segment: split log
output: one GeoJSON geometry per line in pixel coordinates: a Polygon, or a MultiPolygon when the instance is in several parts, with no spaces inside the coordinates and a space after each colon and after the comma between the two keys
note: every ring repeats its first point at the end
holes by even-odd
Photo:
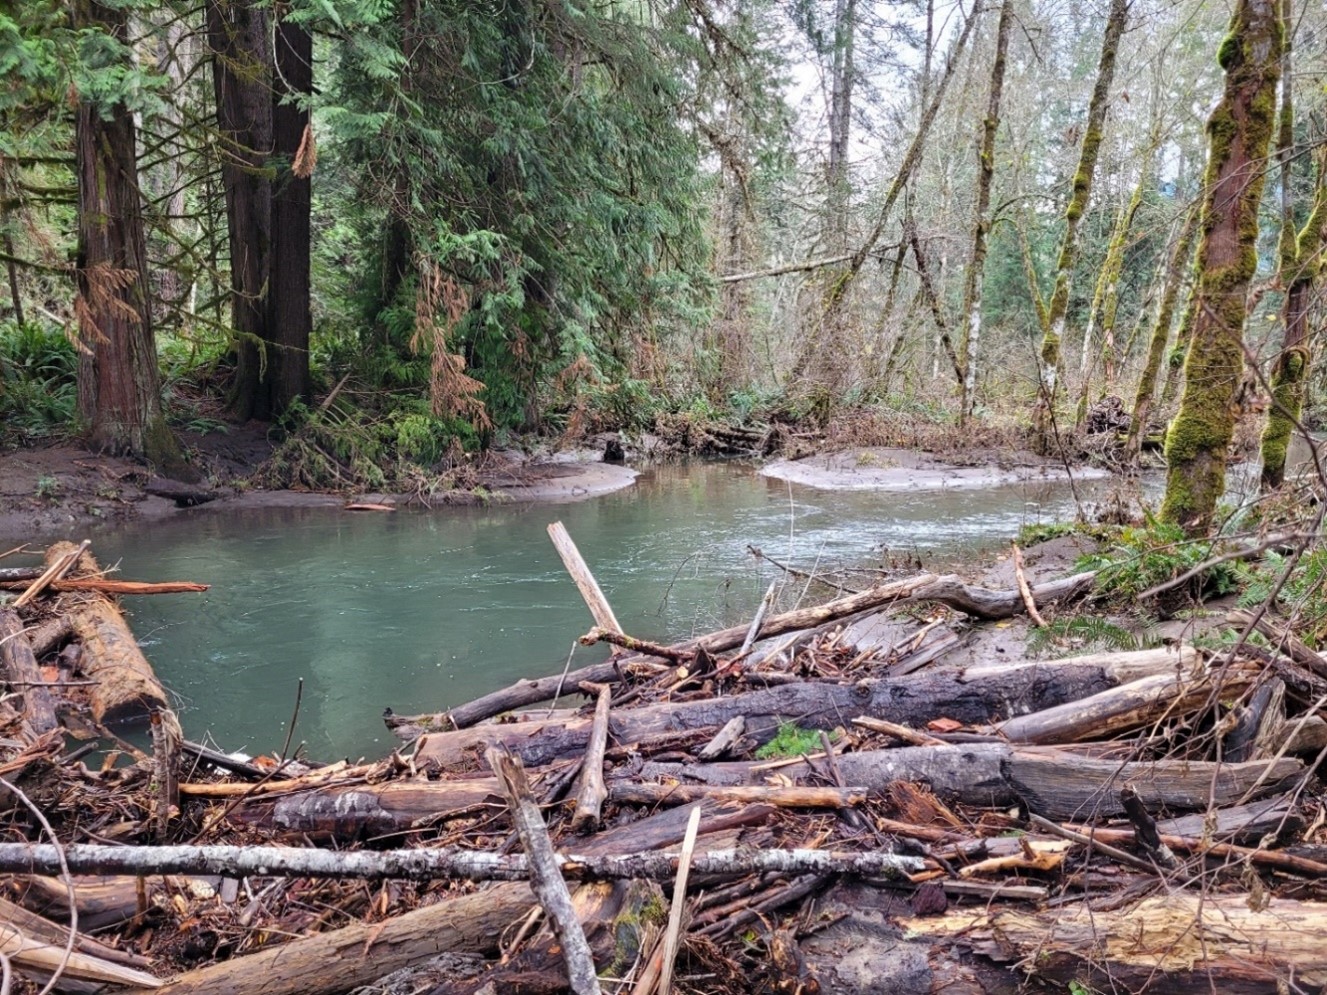
{"type": "MultiPolygon", "coordinates": [[[[400,734],[401,728],[448,729],[465,729],[485,719],[519,708],[550,700],[562,689],[578,687],[580,683],[614,683],[622,679],[622,672],[643,661],[643,657],[627,657],[589,666],[562,676],[556,675],[536,680],[525,680],[445,712],[415,716],[390,715],[386,719],[388,726],[400,734]]],[[[798,610],[774,616],[763,624],[758,638],[767,638],[812,627],[906,599],[916,590],[934,582],[937,575],[924,574],[914,578],[875,586],[869,590],[832,601],[818,607],[798,610]]],[[[671,649],[687,653],[702,649],[712,655],[740,646],[749,626],[738,626],[676,644],[671,649]]],[[[413,739],[417,733],[412,731],[403,738],[413,739]]]]}
{"type": "MultiPolygon", "coordinates": [[[[1165,716],[1178,717],[1199,709],[1210,702],[1216,688],[1207,675],[1197,676],[1163,674],[1143,678],[1080,700],[1010,719],[996,726],[997,731],[1010,742],[1037,744],[1067,743],[1105,737],[1111,734],[1144,726],[1165,716]]],[[[1245,669],[1225,671],[1220,689],[1223,695],[1242,690],[1256,679],[1256,672],[1245,669]]]]}
{"type": "MultiPolygon", "coordinates": [[[[951,668],[853,686],[819,683],[800,683],[707,700],[649,705],[614,714],[610,733],[619,744],[628,744],[681,730],[717,730],[739,714],[745,719],[748,734],[761,743],[773,737],[781,723],[794,716],[802,727],[830,729],[863,715],[914,727],[945,717],[969,725],[986,725],[1025,711],[1038,711],[1105,691],[1120,683],[1104,669],[1051,663],[997,671],[968,672],[951,668]]],[[[593,722],[580,718],[484,726],[422,736],[416,756],[453,767],[501,742],[531,766],[584,753],[593,722]]]]}
{"type": "MultiPolygon", "coordinates": [[[[33,911],[0,897],[0,922],[4,922],[24,933],[28,938],[46,943],[62,951],[68,940],[68,927],[54,923],[33,911]]],[[[135,954],[108,946],[80,932],[75,937],[74,949],[89,956],[130,967],[146,969],[150,966],[150,961],[135,954]]],[[[64,884],[58,884],[59,889],[67,895],[64,884]]],[[[86,926],[80,920],[80,927],[95,928],[86,926]]]]}
{"type": "MultiPolygon", "coordinates": [[[[509,882],[469,895],[449,899],[381,922],[359,924],[301,938],[183,974],[158,991],[164,995],[337,995],[396,971],[448,952],[494,953],[501,931],[530,908],[534,896],[525,882],[509,882]]],[[[686,820],[679,817],[679,810],[670,810],[628,826],[585,839],[582,850],[591,855],[608,855],[658,849],[681,842],[686,820]]],[[[702,835],[762,821],[774,810],[764,805],[737,809],[706,805],[701,827],[702,835]]],[[[123,995],[147,995],[147,990],[133,989],[123,995]]]]}
{"type": "MultiPolygon", "coordinates": [[[[991,808],[1007,808],[1023,800],[1032,811],[1058,820],[1090,815],[1104,817],[1124,814],[1117,792],[1127,783],[1133,785],[1149,810],[1201,811],[1207,809],[1210,799],[1218,807],[1234,806],[1257,784],[1254,799],[1283,792],[1303,774],[1305,766],[1296,759],[1225,764],[1191,761],[1132,763],[1089,759],[1047,747],[1014,747],[999,743],[939,747],[911,747],[843,754],[836,759],[846,783],[862,786],[874,794],[899,781],[923,783],[944,800],[991,808]]],[[[719,785],[739,785],[759,782],[765,776],[756,763],[669,764],[646,763],[640,775],[719,785]]],[[[819,775],[806,761],[799,761],[779,769],[780,775],[799,782],[819,775]]]]}
{"type": "Polygon", "coordinates": [[[940,916],[911,916],[898,921],[907,934],[937,944],[960,943],[998,962],[1020,962],[1040,980],[1064,986],[1074,983],[1110,990],[1163,990],[1169,995],[1278,995],[1292,975],[1300,989],[1317,989],[1327,983],[1327,948],[1319,938],[1327,926],[1327,904],[1275,898],[1252,904],[1246,894],[1172,892],[1113,909],[1091,908],[1085,903],[1063,908],[1034,911],[977,906],[952,909],[940,916]]]}
{"type": "MultiPolygon", "coordinates": [[[[214,875],[189,877],[155,876],[146,879],[125,874],[98,874],[94,876],[78,876],[73,880],[74,898],[78,913],[78,925],[81,930],[96,931],[107,929],[140,915],[145,910],[140,903],[152,903],[157,895],[190,894],[205,894],[214,889],[219,879],[214,875]]],[[[24,907],[49,918],[63,921],[69,918],[69,892],[63,882],[55,878],[33,875],[21,880],[23,889],[18,899],[24,907]]]]}
{"type": "Polygon", "coordinates": [[[33,733],[40,736],[60,726],[50,691],[46,686],[35,656],[17,612],[4,607],[0,612],[0,663],[7,683],[22,697],[24,718],[33,733]]]}
{"type": "Polygon", "coordinates": [[[90,540],[85,539],[77,547],[67,543],[59,544],[62,548],[59,555],[51,556],[48,550],[45,569],[38,578],[30,584],[21,584],[17,587],[23,591],[11,606],[16,609],[22,607],[34,599],[53,581],[64,577],[73,567],[78,559],[90,547],[90,540]]]}
{"type": "MultiPolygon", "coordinates": [[[[85,674],[97,683],[90,688],[92,716],[99,723],[147,717],[153,709],[166,707],[166,695],[118,608],[104,595],[94,592],[83,592],[65,597],[64,605],[76,635],[83,645],[81,665],[85,674]]],[[[90,553],[83,552],[74,567],[75,575],[97,573],[97,565],[90,553]]],[[[68,543],[56,543],[47,550],[46,561],[52,563],[77,548],[68,543]]]]}
{"type": "Polygon", "coordinates": [[[140,970],[111,962],[80,952],[71,952],[66,956],[64,948],[29,936],[13,925],[0,922],[0,954],[5,954],[20,973],[49,977],[63,964],[62,976],[67,975],[72,980],[138,986],[147,990],[160,990],[162,982],[152,975],[140,970]]]}

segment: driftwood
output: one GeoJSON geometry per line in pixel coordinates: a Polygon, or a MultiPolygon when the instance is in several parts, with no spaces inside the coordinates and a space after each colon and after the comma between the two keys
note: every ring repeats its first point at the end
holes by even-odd
{"type": "Polygon", "coordinates": [[[40,736],[60,726],[51,695],[44,683],[41,671],[17,613],[10,608],[0,608],[0,671],[13,690],[22,696],[24,718],[33,733],[40,736]]]}
{"type": "Polygon", "coordinates": [[[610,631],[621,632],[621,627],[610,605],[562,522],[554,522],[547,525],[547,532],[565,567],[575,583],[592,615],[596,625],[610,631]]]}
{"type": "MultiPolygon", "coordinates": [[[[953,575],[945,575],[918,589],[911,595],[910,600],[939,602],[973,617],[985,620],[998,620],[1012,617],[1026,610],[1026,604],[1019,590],[994,590],[968,585],[953,575]]],[[[1096,573],[1091,571],[1033,586],[1030,591],[1031,597],[1039,606],[1054,601],[1070,600],[1089,591],[1095,580],[1096,573]]]]}
{"type": "MultiPolygon", "coordinates": [[[[836,762],[846,782],[876,793],[897,781],[922,783],[943,799],[984,807],[1005,808],[1023,802],[1034,812],[1059,819],[1087,816],[1116,816],[1125,813],[1117,792],[1126,783],[1132,784],[1149,810],[1205,811],[1210,801],[1220,808],[1235,805],[1258,784],[1254,798],[1283,792],[1303,774],[1305,765],[1294,759],[1227,764],[1191,761],[1132,763],[1089,759],[1047,747],[1016,748],[998,742],[961,746],[905,747],[839,755],[836,762]]],[[[758,763],[677,764],[646,763],[640,775],[717,785],[747,785],[765,777],[758,763]]],[[[804,760],[780,768],[779,774],[796,781],[816,776],[815,769],[804,760]]]]}
{"type": "Polygon", "coordinates": [[[17,609],[29,603],[52,583],[66,575],[71,569],[79,558],[90,547],[90,540],[85,539],[76,547],[66,543],[60,544],[62,548],[58,556],[47,555],[45,570],[30,584],[18,583],[12,589],[22,590],[22,594],[14,601],[12,607],[17,609]]]}
{"type": "MultiPolygon", "coordinates": [[[[781,722],[794,715],[802,727],[830,729],[864,715],[918,728],[940,717],[975,726],[1001,721],[1018,712],[1037,711],[1100,693],[1119,684],[1107,668],[1055,662],[1001,670],[967,671],[952,668],[879,681],[869,687],[816,683],[800,683],[708,700],[650,705],[614,713],[610,733],[619,745],[642,741],[681,730],[718,730],[739,714],[745,719],[747,733],[760,742],[774,737],[781,722]]],[[[450,766],[501,742],[532,766],[582,754],[589,742],[591,719],[525,721],[426,735],[419,742],[416,755],[450,766]]]]}
{"type": "MultiPolygon", "coordinates": [[[[90,689],[92,716],[97,723],[146,717],[153,709],[166,707],[166,695],[118,608],[107,597],[95,592],[82,592],[65,598],[64,605],[76,635],[83,645],[82,669],[95,683],[90,689]]],[[[46,561],[54,564],[77,548],[67,543],[56,543],[47,550],[46,561]]],[[[75,574],[97,573],[96,561],[84,551],[73,568],[75,574]]]]}
{"type": "Polygon", "coordinates": [[[599,686],[596,708],[588,746],[584,757],[572,824],[573,830],[584,831],[597,826],[600,819],[602,805],[607,796],[603,773],[604,756],[607,740],[611,701],[611,687],[599,686]]]}
{"type": "Polygon", "coordinates": [[[1104,990],[1163,991],[1170,995],[1208,995],[1215,990],[1227,995],[1275,995],[1286,990],[1286,980],[1292,976],[1299,990],[1316,990],[1327,983],[1327,948],[1319,939],[1327,924],[1327,905],[1273,898],[1253,904],[1247,894],[1222,894],[1173,891],[1114,908],[1092,909],[1084,903],[1064,908],[1033,911],[976,906],[953,909],[940,916],[907,916],[898,923],[909,935],[938,945],[959,942],[986,956],[1002,962],[1021,962],[1042,981],[1064,986],[1072,982],[1104,990]]]}
{"type": "MultiPolygon", "coordinates": [[[[82,579],[58,580],[49,583],[46,588],[57,593],[68,592],[94,592],[121,595],[140,595],[207,592],[211,585],[193,582],[172,581],[166,582],[142,582],[96,578],[82,579]]],[[[0,581],[0,590],[23,590],[25,586],[21,583],[0,581]]]]}
{"type": "Polygon", "coordinates": [[[161,981],[145,972],[80,952],[71,952],[66,959],[63,947],[30,937],[14,925],[0,922],[0,954],[5,954],[19,972],[49,977],[63,963],[63,973],[75,980],[137,986],[143,988],[160,990],[161,981]]]}
{"type": "MultiPolygon", "coordinates": [[[[622,671],[644,660],[640,657],[626,657],[579,669],[563,677],[556,675],[536,680],[522,681],[446,712],[415,716],[388,715],[386,724],[400,735],[403,728],[412,730],[403,737],[414,739],[418,729],[465,729],[483,720],[515,709],[549,700],[565,688],[575,688],[581,683],[613,683],[622,679],[622,671]]],[[[906,599],[916,590],[934,582],[937,575],[923,574],[915,578],[879,585],[864,592],[835,600],[814,608],[801,609],[768,618],[761,629],[760,639],[809,628],[906,599]]],[[[674,644],[671,650],[693,653],[700,649],[713,655],[740,646],[749,627],[744,625],[674,644]]]]}

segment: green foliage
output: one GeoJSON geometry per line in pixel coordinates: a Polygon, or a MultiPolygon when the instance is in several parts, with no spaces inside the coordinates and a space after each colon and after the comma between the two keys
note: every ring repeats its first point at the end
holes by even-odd
{"type": "MultiPolygon", "coordinates": [[[[1103,551],[1080,558],[1075,567],[1080,570],[1097,570],[1096,591],[1111,600],[1128,603],[1146,590],[1177,578],[1212,557],[1219,544],[1213,540],[1190,540],[1179,525],[1159,521],[1149,516],[1144,526],[1123,528],[1112,544],[1103,551]]],[[[1249,568],[1239,561],[1229,560],[1215,565],[1198,573],[1185,587],[1186,592],[1195,596],[1228,594],[1240,589],[1250,576],[1249,568]]]]}
{"type": "Polygon", "coordinates": [[[758,759],[789,758],[816,752],[821,748],[820,735],[817,730],[804,729],[793,723],[780,723],[776,736],[757,750],[754,756],[758,759]]]}
{"type": "Polygon", "coordinates": [[[75,418],[77,357],[73,346],[60,330],[33,323],[21,325],[8,322],[0,324],[0,434],[15,441],[26,441],[68,430],[75,418]]]}
{"type": "Polygon", "coordinates": [[[1053,658],[1097,652],[1135,650],[1144,648],[1148,640],[1100,617],[1083,615],[1056,619],[1044,627],[1036,627],[1029,631],[1027,645],[1030,653],[1043,658],[1053,658]]]}
{"type": "Polygon", "coordinates": [[[36,497],[45,500],[56,500],[60,495],[63,489],[58,479],[48,475],[42,475],[37,480],[35,490],[36,497]]]}
{"type": "Polygon", "coordinates": [[[1116,531],[1113,527],[1074,522],[1046,522],[1024,524],[1019,530],[1014,541],[1021,547],[1026,548],[1058,538],[1075,535],[1082,535],[1100,541],[1108,541],[1116,536],[1116,531]]]}
{"type": "MultiPolygon", "coordinates": [[[[1295,633],[1312,647],[1319,648],[1327,644],[1327,590],[1323,589],[1327,581],[1327,548],[1317,547],[1302,554],[1279,594],[1279,601],[1284,611],[1293,612],[1295,633]]],[[[1284,572],[1287,565],[1287,557],[1273,550],[1266,553],[1238,601],[1242,607],[1250,608],[1260,605],[1270,597],[1273,586],[1284,572]]]]}

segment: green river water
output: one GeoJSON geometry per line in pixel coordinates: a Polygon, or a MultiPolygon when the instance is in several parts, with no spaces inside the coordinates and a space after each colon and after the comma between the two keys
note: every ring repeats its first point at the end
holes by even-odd
{"type": "MultiPolygon", "coordinates": [[[[649,470],[630,489],[577,503],[354,514],[330,509],[207,510],[91,536],[102,564],[118,564],[125,578],[194,580],[213,585],[206,594],[131,599],[130,622],[164,684],[175,694],[186,736],[252,752],[280,750],[301,677],[305,686],[294,737],[316,759],[384,755],[394,742],[379,718],[385,706],[403,713],[441,710],[517,680],[559,671],[591,620],[545,533],[548,522],[563,520],[598,579],[626,632],[668,642],[748,618],[777,571],[748,554],[748,543],[796,566],[879,565],[918,554],[925,565],[1006,543],[1022,524],[1073,516],[1068,487],[1048,484],[908,493],[830,492],[793,487],[737,465],[694,463],[649,470]]],[[[603,659],[605,648],[575,648],[573,667],[603,659]]],[[[793,604],[801,588],[785,593],[784,606],[793,604]]]]}

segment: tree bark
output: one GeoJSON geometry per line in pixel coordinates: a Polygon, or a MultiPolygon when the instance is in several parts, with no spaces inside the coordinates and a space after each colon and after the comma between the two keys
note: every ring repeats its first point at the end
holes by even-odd
{"type": "Polygon", "coordinates": [[[1265,163],[1275,119],[1275,98],[1283,36],[1278,0],[1239,0],[1218,57],[1225,72],[1225,92],[1208,120],[1209,151],[1202,212],[1203,237],[1199,247],[1192,305],[1192,335],[1185,364],[1185,383],[1178,412],[1166,440],[1167,484],[1160,517],[1198,535],[1209,531],[1225,482],[1225,465],[1235,424],[1235,395],[1243,365],[1243,338],[1248,288],[1257,268],[1258,211],[1266,176],[1265,163]]]}
{"type": "Polygon", "coordinates": [[[1072,274],[1079,254],[1079,227],[1088,207],[1108,109],[1110,91],[1116,67],[1119,42],[1128,21],[1129,0],[1112,0],[1104,35],[1096,80],[1091,97],[1078,164],[1073,180],[1071,196],[1064,215],[1065,223],[1057,259],[1055,284],[1046,314],[1046,327],[1039,353],[1039,390],[1034,416],[1034,443],[1041,452],[1051,451],[1060,367],[1062,363],[1061,350],[1066,327],[1072,274]]]}
{"type": "Polygon", "coordinates": [[[269,399],[261,383],[270,372],[272,336],[268,327],[272,240],[272,210],[273,96],[268,14],[253,0],[206,0],[207,38],[211,49],[218,129],[221,136],[221,174],[227,214],[231,278],[232,326],[235,338],[236,369],[230,404],[232,414],[241,421],[271,417],[269,399]]]}
{"type": "Polygon", "coordinates": [[[275,176],[272,186],[268,332],[271,344],[268,354],[268,370],[258,389],[264,396],[255,406],[255,412],[264,411],[268,417],[279,417],[294,403],[310,397],[309,344],[312,323],[310,307],[311,175],[315,153],[308,109],[297,102],[313,94],[313,52],[311,36],[305,28],[281,16],[276,25],[272,101],[272,124],[275,176]]]}
{"type": "MultiPolygon", "coordinates": [[[[89,427],[88,442],[94,450],[145,457],[169,476],[186,472],[179,449],[162,413],[158,368],[151,314],[144,229],[137,170],[137,139],[133,114],[122,102],[105,108],[83,98],[75,113],[76,166],[78,175],[78,246],[76,311],[81,343],[78,378],[78,412],[89,427]]],[[[73,10],[78,27],[101,31],[126,44],[127,22],[123,9],[90,0],[77,0],[73,10]]]]}
{"type": "Polygon", "coordinates": [[[5,678],[13,690],[22,697],[24,718],[33,733],[40,735],[60,727],[49,690],[44,686],[40,669],[17,613],[9,609],[0,609],[0,664],[5,678]]]}

